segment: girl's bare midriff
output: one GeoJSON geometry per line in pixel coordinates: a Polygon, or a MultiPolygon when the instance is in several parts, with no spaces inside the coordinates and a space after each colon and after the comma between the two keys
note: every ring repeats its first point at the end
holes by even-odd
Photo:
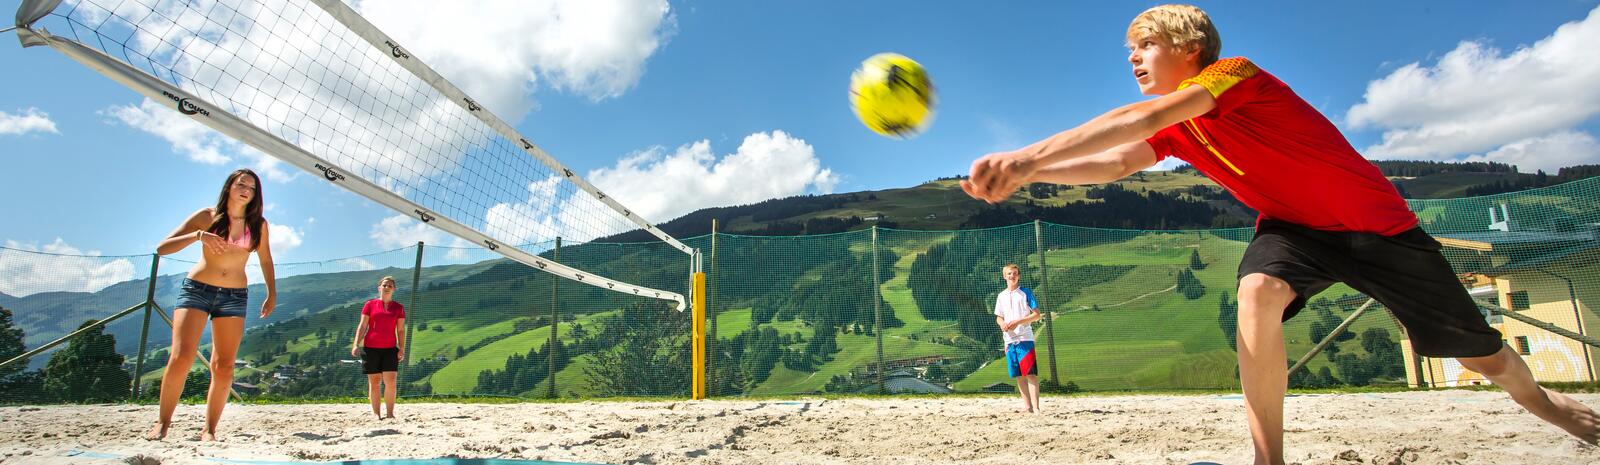
{"type": "MultiPolygon", "coordinates": [[[[214,286],[226,288],[247,288],[247,277],[244,270],[251,253],[248,248],[236,245],[231,242],[224,244],[220,253],[214,252],[202,246],[202,256],[198,263],[190,270],[188,277],[196,281],[214,286]]],[[[236,220],[230,225],[231,237],[223,239],[235,239],[244,235],[243,231],[248,231],[248,227],[243,220],[236,220]]]]}

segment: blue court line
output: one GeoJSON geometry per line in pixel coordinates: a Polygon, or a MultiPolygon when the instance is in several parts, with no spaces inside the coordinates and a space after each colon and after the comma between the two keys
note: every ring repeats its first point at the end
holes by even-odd
{"type": "Polygon", "coordinates": [[[119,455],[77,450],[70,450],[64,454],[70,457],[81,457],[99,459],[123,459],[124,456],[119,455]]]}
{"type": "MultiPolygon", "coordinates": [[[[209,461],[233,465],[608,465],[576,462],[558,462],[531,460],[497,459],[469,459],[459,458],[359,460],[323,462],[262,461],[258,460],[243,460],[208,458],[209,461]]],[[[70,450],[64,454],[71,457],[120,460],[128,457],[123,455],[77,450],[70,450]]]]}
{"type": "Polygon", "coordinates": [[[440,458],[436,459],[391,459],[369,460],[356,460],[325,462],[258,461],[252,460],[207,459],[214,462],[233,465],[607,465],[601,464],[570,462],[557,462],[532,460],[495,459],[440,458]]]}

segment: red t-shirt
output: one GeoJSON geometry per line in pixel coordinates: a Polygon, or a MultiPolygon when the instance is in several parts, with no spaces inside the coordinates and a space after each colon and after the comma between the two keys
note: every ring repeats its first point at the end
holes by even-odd
{"type": "Polygon", "coordinates": [[[405,313],[402,305],[396,301],[390,301],[386,307],[381,299],[371,299],[362,307],[362,314],[368,317],[369,326],[362,346],[369,348],[397,348],[396,329],[398,320],[405,318],[405,313]]]}
{"type": "Polygon", "coordinates": [[[1163,129],[1147,140],[1161,160],[1172,155],[1189,163],[1259,213],[1258,219],[1279,220],[1318,230],[1366,232],[1392,236],[1416,227],[1417,219],[1396,190],[1375,165],[1365,160],[1324,116],[1298,96],[1288,86],[1243,57],[1221,59],[1178,86],[1200,85],[1215,97],[1216,107],[1203,115],[1163,129]]]}

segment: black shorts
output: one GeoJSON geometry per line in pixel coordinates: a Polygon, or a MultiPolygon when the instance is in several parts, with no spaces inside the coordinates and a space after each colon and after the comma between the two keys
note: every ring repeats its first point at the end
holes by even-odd
{"type": "Polygon", "coordinates": [[[399,364],[398,362],[399,354],[398,348],[374,348],[362,347],[363,370],[364,374],[377,374],[385,372],[397,372],[399,364]]]}
{"type": "Polygon", "coordinates": [[[1342,282],[1374,299],[1389,310],[1404,328],[1415,352],[1427,357],[1478,357],[1495,354],[1503,345],[1501,334],[1490,326],[1441,253],[1441,245],[1419,227],[1390,237],[1371,233],[1320,231],[1289,223],[1262,219],[1240,265],[1238,277],[1260,273],[1283,280],[1295,291],[1296,297],[1284,311],[1283,320],[1287,321],[1304,307],[1308,299],[1337,282],[1342,282]]]}

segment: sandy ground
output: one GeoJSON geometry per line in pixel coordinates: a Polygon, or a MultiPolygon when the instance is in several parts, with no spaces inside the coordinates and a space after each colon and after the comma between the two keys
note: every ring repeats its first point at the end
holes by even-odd
{"type": "MultiPolygon", "coordinates": [[[[0,408],[0,464],[116,464],[137,453],[160,458],[162,464],[190,463],[217,464],[230,460],[331,461],[362,459],[459,457],[532,459],[567,462],[732,464],[737,463],[967,463],[990,464],[1045,463],[1138,464],[1249,463],[1250,452],[1242,398],[1236,395],[1046,397],[1043,416],[1008,413],[1021,402],[1012,397],[838,400],[480,404],[422,403],[398,405],[398,420],[377,421],[362,404],[284,405],[231,405],[221,427],[223,443],[196,442],[204,407],[180,405],[173,434],[164,442],[146,442],[139,437],[155,419],[156,407],[120,405],[0,408]]],[[[1288,460],[1303,464],[1563,464],[1600,463],[1600,449],[1582,444],[1520,409],[1500,392],[1441,392],[1301,395],[1287,399],[1288,460]]],[[[1574,396],[1589,405],[1600,406],[1600,394],[1574,396]]]]}

